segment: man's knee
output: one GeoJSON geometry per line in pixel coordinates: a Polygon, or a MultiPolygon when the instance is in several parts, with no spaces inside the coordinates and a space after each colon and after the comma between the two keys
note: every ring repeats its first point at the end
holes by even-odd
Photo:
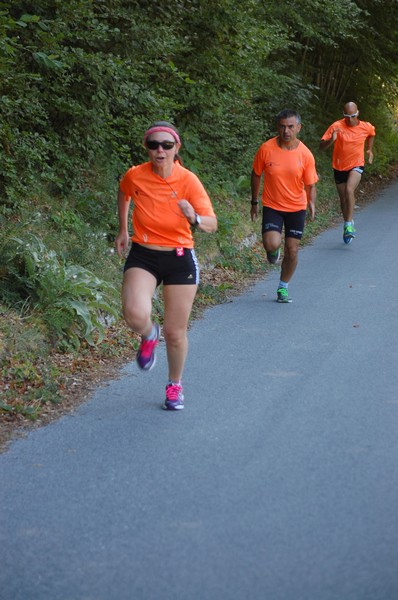
{"type": "MultiPolygon", "coordinates": [[[[291,243],[287,242],[285,245],[284,253],[284,257],[288,260],[294,262],[292,261],[296,261],[298,257],[299,245],[298,243],[291,243]]],[[[290,238],[293,239],[295,238],[290,238]]]]}
{"type": "Polygon", "coordinates": [[[351,171],[346,184],[346,188],[347,194],[353,194],[358,186],[360,185],[362,175],[359,172],[355,171],[351,171]]]}
{"type": "Polygon", "coordinates": [[[269,234],[264,234],[262,240],[264,249],[268,252],[274,252],[280,247],[281,243],[281,235],[277,232],[273,232],[272,234],[268,233],[269,234]]]}
{"type": "Polygon", "coordinates": [[[349,185],[347,184],[346,192],[346,196],[348,197],[352,197],[354,195],[357,188],[359,184],[359,181],[357,184],[353,185],[349,185]]]}

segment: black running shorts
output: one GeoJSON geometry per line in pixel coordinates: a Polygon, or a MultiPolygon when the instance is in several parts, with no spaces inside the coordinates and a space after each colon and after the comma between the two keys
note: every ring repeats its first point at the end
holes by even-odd
{"type": "Polygon", "coordinates": [[[134,242],[124,265],[124,272],[132,267],[139,268],[149,272],[156,278],[157,284],[170,285],[197,285],[199,281],[200,270],[194,249],[184,248],[179,248],[168,251],[162,251],[150,249],[134,242]]]}
{"type": "Polygon", "coordinates": [[[348,177],[351,171],[355,171],[361,174],[362,175],[365,170],[365,166],[358,166],[346,171],[341,171],[334,169],[333,168],[335,184],[339,184],[346,183],[348,179],[348,177]]]}
{"type": "Polygon", "coordinates": [[[285,238],[289,237],[301,240],[303,233],[306,214],[306,210],[302,210],[294,212],[277,211],[269,207],[263,207],[262,230],[262,234],[272,231],[277,231],[282,234],[283,225],[285,228],[285,238]]]}

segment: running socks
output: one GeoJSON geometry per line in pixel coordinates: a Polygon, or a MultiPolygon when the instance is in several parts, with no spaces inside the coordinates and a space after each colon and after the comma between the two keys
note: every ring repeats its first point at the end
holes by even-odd
{"type": "Polygon", "coordinates": [[[157,338],[158,336],[158,331],[157,327],[153,324],[152,325],[152,329],[149,335],[147,336],[143,336],[145,340],[151,341],[157,338]]]}

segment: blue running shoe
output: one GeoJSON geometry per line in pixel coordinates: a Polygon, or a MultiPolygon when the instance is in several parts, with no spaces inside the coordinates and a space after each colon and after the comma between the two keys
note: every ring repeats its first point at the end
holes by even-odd
{"type": "Polygon", "coordinates": [[[348,226],[344,226],[343,236],[343,240],[345,244],[350,244],[355,236],[356,231],[352,225],[348,226]]]}
{"type": "Polygon", "coordinates": [[[184,407],[184,398],[182,386],[178,384],[171,383],[166,386],[166,398],[162,408],[166,410],[182,410],[184,407]]]}

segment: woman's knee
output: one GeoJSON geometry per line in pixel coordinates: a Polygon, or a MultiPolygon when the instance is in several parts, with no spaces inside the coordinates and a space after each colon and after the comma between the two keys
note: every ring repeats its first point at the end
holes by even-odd
{"type": "Polygon", "coordinates": [[[179,347],[185,344],[187,339],[187,329],[180,329],[170,328],[165,325],[163,327],[163,334],[166,344],[176,347],[179,347]]]}
{"type": "Polygon", "coordinates": [[[124,305],[123,308],[123,315],[124,319],[129,327],[135,331],[140,332],[144,329],[148,323],[150,319],[151,313],[144,309],[133,305],[124,305]]]}

